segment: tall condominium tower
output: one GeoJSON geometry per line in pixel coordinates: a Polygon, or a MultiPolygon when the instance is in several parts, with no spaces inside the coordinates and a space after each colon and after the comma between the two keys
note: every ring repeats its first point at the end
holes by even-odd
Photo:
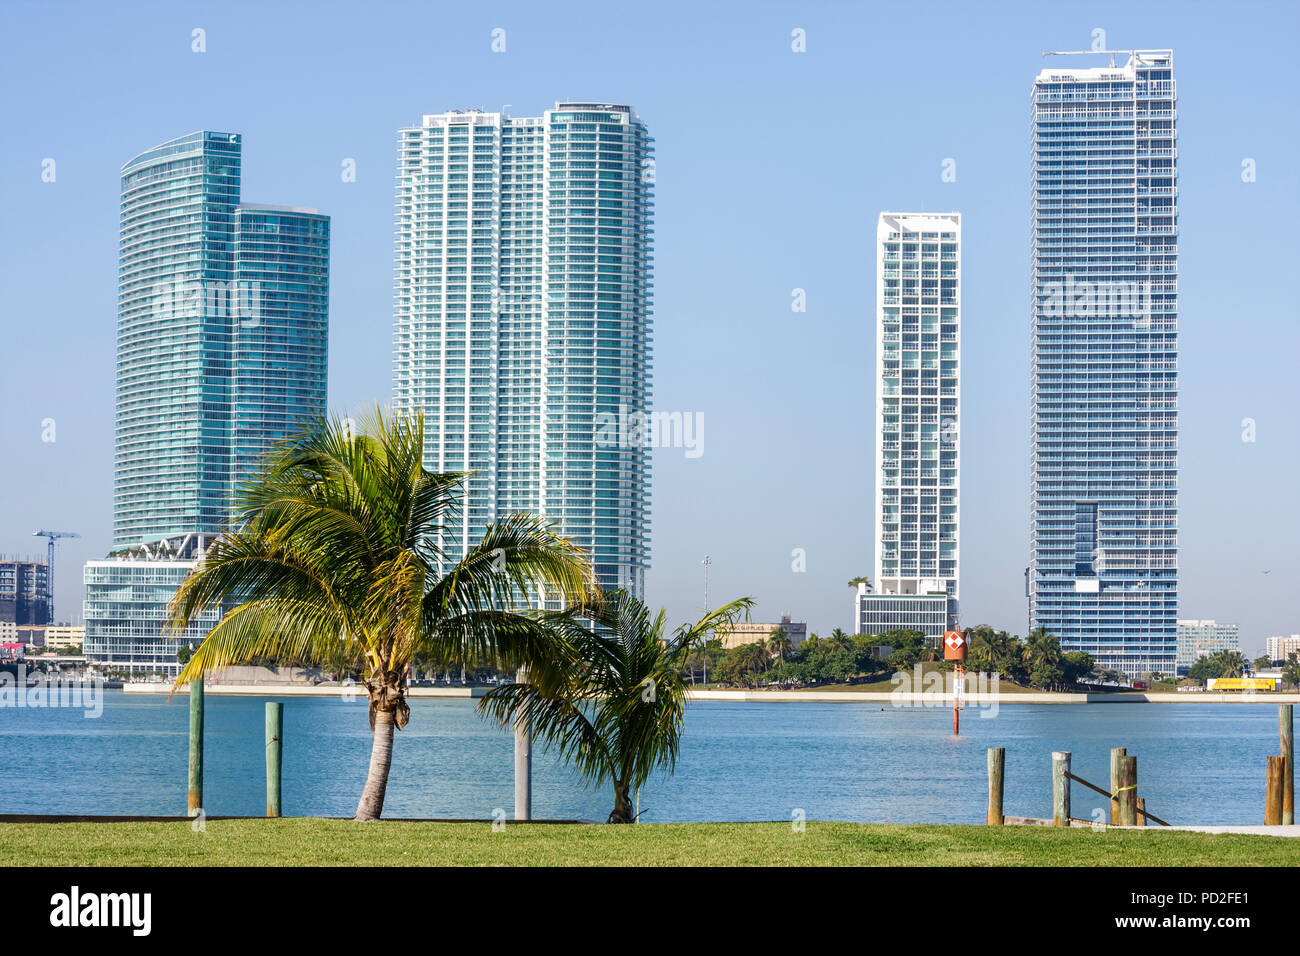
{"type": "Polygon", "coordinates": [[[877,233],[877,359],[875,441],[876,467],[874,518],[876,554],[874,592],[862,585],[855,599],[859,633],[878,633],[899,627],[919,630],[936,640],[955,622],[959,592],[961,272],[961,222],[959,213],[881,213],[877,233]]]}
{"type": "Polygon", "coordinates": [[[588,551],[601,585],[641,593],[648,560],[649,458],[644,442],[629,439],[629,429],[602,427],[647,413],[650,399],[650,312],[652,141],[645,126],[629,106],[597,103],[559,103],[540,117],[520,118],[475,110],[426,115],[418,126],[400,130],[397,180],[394,399],[398,409],[425,413],[425,466],[439,472],[468,472],[464,513],[445,529],[441,545],[450,560],[474,545],[486,524],[519,510],[557,521],[560,532],[588,551]]]}
{"type": "MultiPolygon", "coordinates": [[[[164,143],[133,158],[122,167],[113,555],[86,565],[86,653],[91,659],[112,667],[174,669],[177,640],[161,641],[159,630],[166,601],[200,556],[207,540],[227,527],[235,486],[274,440],[291,436],[305,419],[325,411],[328,302],[329,218],[309,209],[240,204],[241,142],[237,133],[201,131],[164,143]]],[[[216,618],[186,637],[201,640],[216,618]]]]}
{"type": "Polygon", "coordinates": [[[1031,624],[1057,635],[1065,649],[1088,651],[1104,665],[1135,675],[1174,672],[1177,643],[1177,322],[1176,106],[1172,51],[1122,51],[1126,63],[1079,68],[1049,67],[1038,74],[1033,87],[1033,198],[1031,558],[1027,577],[1031,624]]]}

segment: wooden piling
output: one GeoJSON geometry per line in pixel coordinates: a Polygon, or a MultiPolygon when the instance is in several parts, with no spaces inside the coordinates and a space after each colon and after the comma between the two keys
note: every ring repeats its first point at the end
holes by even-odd
{"type": "Polygon", "coordinates": [[[1265,821],[1265,825],[1278,825],[1282,823],[1284,757],[1271,755],[1267,757],[1265,821]]]}
{"type": "Polygon", "coordinates": [[[1003,785],[1005,761],[1005,748],[987,748],[988,800],[986,824],[992,826],[999,826],[1004,824],[1003,804],[1003,785]]]}
{"type": "Polygon", "coordinates": [[[202,676],[189,683],[189,701],[190,705],[187,815],[193,817],[201,813],[203,801],[203,775],[204,699],[204,685],[202,676]]]}
{"type": "Polygon", "coordinates": [[[1120,768],[1119,787],[1117,788],[1119,825],[1126,826],[1137,826],[1137,818],[1136,792],[1137,782],[1137,756],[1124,754],[1120,758],[1120,768]]]}
{"type": "Polygon", "coordinates": [[[282,816],[281,791],[281,780],[283,745],[283,702],[267,702],[265,706],[266,791],[266,817],[278,817],[282,816]]]}
{"type": "Polygon", "coordinates": [[[1110,792],[1111,794],[1109,823],[1118,824],[1119,813],[1118,794],[1120,783],[1120,760],[1126,753],[1126,748],[1120,747],[1111,749],[1110,756],[1110,792]]]}
{"type": "Polygon", "coordinates": [[[1294,809],[1294,783],[1295,769],[1293,735],[1293,704],[1280,704],[1279,709],[1279,729],[1281,749],[1281,755],[1284,762],[1283,771],[1282,824],[1295,824],[1294,809]]]}
{"type": "Polygon", "coordinates": [[[1068,827],[1070,823],[1070,782],[1066,774],[1070,769],[1071,753],[1058,751],[1052,753],[1053,827],[1068,827]]]}
{"type": "Polygon", "coordinates": [[[1136,825],[1144,828],[1147,824],[1145,812],[1145,799],[1139,796],[1136,800],[1136,825]]]}

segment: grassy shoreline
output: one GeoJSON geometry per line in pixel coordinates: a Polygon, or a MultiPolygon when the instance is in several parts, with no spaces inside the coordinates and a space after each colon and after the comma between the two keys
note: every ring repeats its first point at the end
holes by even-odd
{"type": "Polygon", "coordinates": [[[435,823],[392,820],[365,824],[313,818],[289,818],[274,820],[208,820],[202,833],[193,831],[189,822],[0,824],[0,866],[223,866],[562,865],[577,866],[752,865],[955,866],[1186,866],[1231,865],[1300,866],[1300,839],[1176,832],[965,826],[863,824],[809,821],[800,833],[788,823],[643,824],[630,827],[554,824],[510,826],[495,832],[490,823],[435,823]]]}

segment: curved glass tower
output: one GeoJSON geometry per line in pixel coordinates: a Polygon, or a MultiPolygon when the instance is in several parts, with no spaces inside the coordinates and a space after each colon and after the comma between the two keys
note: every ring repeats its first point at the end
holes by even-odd
{"type": "Polygon", "coordinates": [[[122,167],[117,366],[114,545],[123,546],[190,532],[219,532],[228,517],[231,332],[227,315],[215,300],[233,279],[234,218],[240,192],[240,137],[233,133],[196,132],[163,144],[136,156],[122,167]]]}
{"type": "Polygon", "coordinates": [[[306,419],[325,411],[328,307],[329,219],[314,210],[240,204],[241,141],[238,134],[202,130],[165,143],[130,159],[122,168],[113,554],[85,565],[86,654],[96,664],[115,669],[175,672],[178,644],[200,642],[221,615],[211,608],[180,637],[161,635],[167,604],[209,544],[228,525],[235,486],[275,440],[291,436],[306,419]]]}
{"type": "Polygon", "coordinates": [[[648,560],[649,449],[620,428],[614,441],[599,426],[650,411],[651,137],[630,106],[561,102],[541,117],[519,118],[473,110],[432,114],[399,134],[396,248],[394,402],[400,408],[425,412],[425,465],[435,471],[471,472],[464,515],[448,524],[441,546],[452,560],[474,545],[486,524],[519,510],[558,521],[561,532],[589,552],[601,585],[641,593],[648,560]]]}

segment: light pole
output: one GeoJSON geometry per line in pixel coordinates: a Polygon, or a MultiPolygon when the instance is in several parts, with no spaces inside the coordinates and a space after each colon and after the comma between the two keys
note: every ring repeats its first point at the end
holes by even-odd
{"type": "MultiPolygon", "coordinates": [[[[706,616],[709,612],[709,568],[712,563],[710,556],[706,554],[700,563],[704,566],[705,575],[704,586],[704,612],[706,616]]],[[[709,640],[709,635],[706,633],[704,646],[702,655],[703,663],[704,689],[707,690],[707,647],[709,640]]]]}

